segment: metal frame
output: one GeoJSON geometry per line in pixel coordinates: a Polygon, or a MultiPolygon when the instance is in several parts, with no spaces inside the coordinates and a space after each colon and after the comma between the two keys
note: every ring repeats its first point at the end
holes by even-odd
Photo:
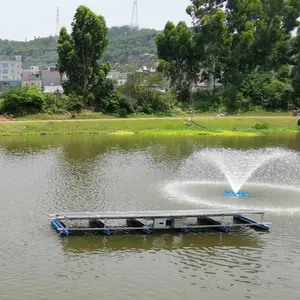
{"type": "Polygon", "coordinates": [[[203,217],[220,217],[224,216],[245,215],[253,214],[254,215],[263,215],[265,212],[256,210],[236,209],[211,209],[207,209],[195,210],[177,210],[155,211],[136,211],[112,212],[108,211],[98,212],[64,212],[52,214],[48,215],[51,219],[64,220],[80,220],[103,219],[144,219],[167,218],[176,218],[203,217]]]}
{"type": "Polygon", "coordinates": [[[49,216],[51,220],[64,221],[86,220],[87,221],[95,219],[99,220],[104,223],[108,220],[119,220],[142,219],[146,221],[146,225],[139,227],[115,226],[106,226],[98,228],[84,227],[70,227],[65,224],[68,228],[57,228],[57,230],[82,231],[106,231],[137,230],[139,231],[144,229],[155,230],[190,229],[213,228],[219,228],[225,226],[229,228],[240,227],[266,226],[272,223],[263,223],[264,212],[260,211],[240,209],[241,210],[233,209],[202,209],[200,210],[180,210],[158,211],[144,211],[104,212],[70,212],[50,214],[49,216]],[[169,226],[162,228],[154,228],[153,224],[147,224],[147,221],[153,221],[160,218],[166,218],[170,219],[181,218],[183,222],[183,226],[180,228],[176,228],[169,226]],[[203,225],[187,223],[186,222],[188,218],[198,218],[201,217],[222,217],[220,224],[210,225],[203,225]],[[255,220],[249,219],[249,223],[236,224],[233,220],[229,223],[225,222],[224,217],[229,217],[240,216],[245,217],[250,214],[251,215],[261,215],[261,222],[255,220]]]}

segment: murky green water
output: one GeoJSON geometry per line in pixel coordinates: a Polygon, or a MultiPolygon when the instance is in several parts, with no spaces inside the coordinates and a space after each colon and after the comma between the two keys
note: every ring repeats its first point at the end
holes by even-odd
{"type": "MultiPolygon", "coordinates": [[[[264,200],[279,209],[267,213],[266,218],[273,223],[271,232],[266,234],[250,231],[227,234],[217,233],[185,234],[97,236],[72,236],[62,239],[50,227],[47,214],[59,211],[127,210],[192,208],[202,206],[194,202],[173,200],[165,192],[166,185],[173,181],[187,180],[205,180],[189,173],[184,174],[184,162],[193,153],[204,147],[225,147],[244,149],[266,147],[281,147],[300,152],[300,135],[283,135],[251,138],[189,137],[105,137],[95,136],[39,137],[9,137],[0,139],[0,230],[0,299],[36,300],[45,299],[146,299],[262,299],[299,299],[300,249],[300,215],[297,202],[300,198],[299,159],[291,163],[291,169],[287,166],[281,168],[281,179],[285,185],[292,186],[289,190],[275,188],[278,181],[271,186],[255,188],[249,185],[254,195],[272,195],[264,200]],[[290,213],[291,204],[295,208],[294,213],[290,213]]],[[[268,172],[268,179],[277,177],[279,172],[276,168],[268,172]]],[[[253,196],[253,205],[260,205],[260,198],[253,196]]],[[[189,192],[195,197],[198,188],[194,186],[189,192]]],[[[214,198],[207,193],[207,199],[213,202],[214,198]]],[[[258,172],[259,180],[263,181],[264,177],[258,172]]],[[[255,181],[255,173],[249,181],[255,181]]]]}

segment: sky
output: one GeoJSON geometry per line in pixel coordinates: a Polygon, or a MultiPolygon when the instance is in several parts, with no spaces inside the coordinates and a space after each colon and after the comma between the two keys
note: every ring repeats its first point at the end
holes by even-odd
{"type": "MultiPolygon", "coordinates": [[[[45,37],[51,35],[55,35],[56,29],[56,21],[57,7],[59,7],[60,13],[60,27],[64,26],[69,29],[76,9],[79,5],[86,5],[96,13],[105,17],[108,26],[130,25],[133,5],[134,0],[84,0],[80,1],[76,0],[16,0],[12,1],[1,1],[0,35],[0,39],[4,39],[24,41],[25,39],[30,40],[36,37],[45,37]]],[[[176,23],[182,20],[187,22],[187,24],[191,24],[190,18],[185,11],[186,7],[190,4],[190,0],[138,0],[139,27],[144,28],[148,28],[163,29],[166,22],[170,20],[176,23]]]]}

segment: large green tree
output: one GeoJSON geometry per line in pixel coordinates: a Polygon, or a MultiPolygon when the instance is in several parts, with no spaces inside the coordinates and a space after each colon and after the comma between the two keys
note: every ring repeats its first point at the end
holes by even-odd
{"type": "MultiPolygon", "coordinates": [[[[233,111],[237,106],[238,101],[240,106],[243,101],[253,102],[252,107],[260,103],[269,108],[274,104],[278,108],[286,108],[291,94],[290,67],[294,65],[293,69],[293,86],[297,89],[297,82],[300,77],[299,49],[296,39],[292,33],[299,25],[298,19],[300,15],[300,0],[192,0],[186,12],[192,17],[193,27],[185,34],[186,40],[177,39],[179,30],[173,24],[167,23],[164,33],[157,36],[158,56],[162,59],[166,70],[171,70],[172,82],[182,81],[182,74],[189,74],[191,79],[196,80],[193,76],[198,75],[198,80],[208,79],[210,90],[214,88],[213,83],[218,78],[225,86],[227,103],[233,111]],[[268,83],[272,82],[272,92],[277,93],[285,101],[276,101],[276,105],[271,101],[260,101],[252,99],[254,94],[245,92],[245,86],[255,82],[260,83],[259,78],[268,78],[268,83]],[[183,56],[177,49],[188,49],[183,56]]],[[[257,88],[266,91],[265,87],[262,82],[257,88]]],[[[261,94],[270,94],[270,90],[261,94]]]]}
{"type": "Polygon", "coordinates": [[[158,70],[165,73],[165,74],[170,80],[171,86],[177,91],[181,91],[190,87],[197,79],[197,75],[200,71],[199,67],[199,63],[196,59],[195,52],[194,54],[195,47],[192,33],[185,23],[181,21],[176,27],[172,22],[168,22],[165,27],[163,32],[159,33],[156,38],[157,49],[159,61],[158,70]]]}
{"type": "Polygon", "coordinates": [[[291,44],[292,46],[291,54],[293,62],[293,68],[292,66],[291,76],[294,90],[293,97],[293,105],[300,108],[300,35],[298,34],[293,40],[291,44]]]}
{"type": "Polygon", "coordinates": [[[228,57],[230,48],[232,43],[232,39],[230,35],[228,35],[228,27],[226,24],[226,15],[224,11],[215,5],[215,0],[198,0],[193,2],[187,9],[187,12],[192,18],[194,25],[194,47],[195,45],[194,53],[198,61],[201,62],[201,73],[203,77],[208,79],[209,89],[212,93],[214,89],[216,80],[221,78],[221,71],[225,61],[228,57]]]}
{"type": "MultiPolygon", "coordinates": [[[[210,49],[210,45],[214,43],[217,37],[218,43],[215,43],[217,51],[215,55],[219,58],[226,58],[223,65],[224,71],[224,78],[229,82],[235,82],[242,74],[251,72],[258,69],[262,71],[277,71],[282,65],[290,63],[289,50],[292,37],[291,33],[298,25],[298,18],[300,15],[300,0],[227,0],[191,0],[192,5],[188,7],[187,11],[192,17],[196,30],[202,34],[207,39],[202,39],[206,49],[210,49]],[[229,57],[222,55],[223,48],[222,41],[226,47],[231,40],[229,57]],[[219,21],[216,26],[211,27],[213,18],[219,21]],[[219,15],[218,19],[215,18],[219,15]]],[[[210,57],[205,56],[204,58],[205,62],[210,57]]]]}
{"type": "Polygon", "coordinates": [[[92,96],[93,88],[103,81],[109,71],[110,67],[109,64],[101,65],[99,62],[108,43],[109,42],[108,31],[104,17],[97,15],[85,6],[79,6],[76,12],[71,26],[72,30],[71,34],[68,33],[65,27],[61,29],[58,41],[57,49],[58,53],[58,69],[61,74],[65,73],[68,79],[65,87],[67,93],[75,93],[78,95],[82,95],[87,105],[92,96]]]}

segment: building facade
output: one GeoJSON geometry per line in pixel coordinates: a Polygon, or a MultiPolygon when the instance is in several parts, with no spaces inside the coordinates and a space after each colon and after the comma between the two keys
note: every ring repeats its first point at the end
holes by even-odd
{"type": "Polygon", "coordinates": [[[22,56],[16,56],[15,59],[16,60],[0,61],[0,81],[21,81],[22,79],[22,74],[23,70],[22,65],[22,56]]]}
{"type": "Polygon", "coordinates": [[[63,88],[62,83],[66,80],[66,76],[60,74],[56,67],[48,67],[47,69],[43,69],[41,70],[42,84],[42,88],[45,93],[63,93],[63,88]]]}
{"type": "Polygon", "coordinates": [[[62,84],[62,78],[60,74],[57,70],[56,67],[49,67],[46,69],[42,69],[41,73],[43,85],[44,87],[49,86],[61,86],[62,84]]]}
{"type": "Polygon", "coordinates": [[[28,69],[24,69],[22,75],[22,86],[34,86],[38,88],[40,90],[42,90],[42,81],[41,74],[39,66],[32,66],[28,69]]]}

